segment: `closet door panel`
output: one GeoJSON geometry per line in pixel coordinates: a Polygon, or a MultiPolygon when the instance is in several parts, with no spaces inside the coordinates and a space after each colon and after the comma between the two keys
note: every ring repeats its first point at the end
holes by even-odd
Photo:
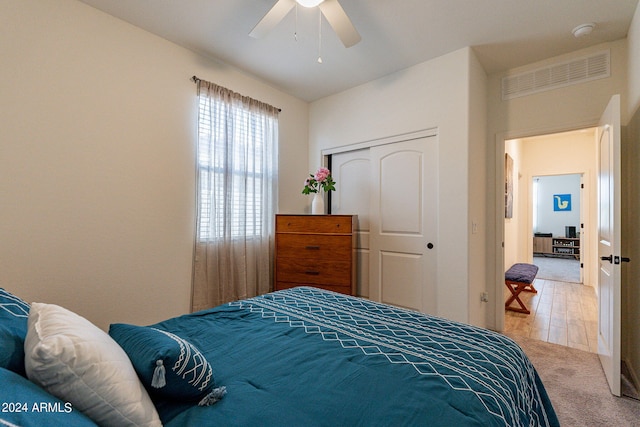
{"type": "Polygon", "coordinates": [[[358,218],[355,231],[356,235],[356,250],[357,258],[356,263],[357,273],[356,295],[369,298],[369,240],[370,234],[369,217],[371,178],[370,172],[369,149],[361,149],[332,155],[331,166],[332,175],[336,181],[336,191],[331,193],[331,213],[348,215],[357,214],[358,218]]]}
{"type": "Polygon", "coordinates": [[[437,137],[426,137],[413,140],[372,147],[370,155],[372,183],[370,215],[370,294],[372,299],[433,314],[437,312],[437,220],[437,137]]]}

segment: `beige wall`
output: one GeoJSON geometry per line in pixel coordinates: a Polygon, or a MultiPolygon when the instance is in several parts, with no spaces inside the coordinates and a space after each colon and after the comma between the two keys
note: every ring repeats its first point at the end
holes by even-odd
{"type": "Polygon", "coordinates": [[[525,238],[521,233],[522,230],[521,223],[526,222],[526,210],[522,207],[520,203],[524,196],[521,195],[520,185],[522,181],[521,173],[522,149],[522,140],[518,139],[505,141],[505,153],[509,155],[513,161],[513,203],[512,218],[504,218],[504,262],[503,267],[505,271],[514,264],[520,262],[529,262],[526,254],[522,251],[520,242],[525,238]]]}
{"type": "Polygon", "coordinates": [[[640,254],[640,196],[640,131],[640,3],[636,10],[628,36],[628,67],[629,85],[628,108],[630,119],[628,125],[628,133],[623,146],[623,170],[627,173],[626,202],[623,206],[627,210],[623,214],[627,221],[622,223],[625,228],[623,232],[627,239],[623,241],[623,249],[632,262],[628,264],[623,264],[623,276],[625,280],[623,287],[623,299],[626,309],[623,313],[623,355],[635,376],[636,384],[640,384],[640,254]]]}
{"type": "Polygon", "coordinates": [[[623,148],[623,166],[628,172],[627,176],[626,201],[622,208],[627,210],[623,214],[624,236],[623,245],[622,249],[625,256],[630,258],[631,262],[623,265],[623,303],[625,310],[623,310],[623,357],[635,375],[636,384],[640,384],[640,217],[638,213],[640,209],[640,161],[640,107],[633,116],[628,126],[628,135],[627,142],[623,148]]]}
{"type": "Polygon", "coordinates": [[[481,295],[487,291],[487,229],[485,225],[487,221],[487,206],[489,202],[486,197],[485,188],[488,173],[486,160],[488,149],[488,142],[486,137],[487,115],[486,103],[487,95],[487,75],[473,53],[470,57],[469,84],[469,158],[468,162],[469,168],[468,179],[469,217],[467,223],[467,233],[469,237],[468,259],[469,267],[469,296],[468,300],[469,318],[469,323],[483,326],[487,325],[487,304],[481,300],[481,295]]]}
{"type": "MultiPolygon", "coordinates": [[[[640,4],[638,4],[627,36],[628,44],[628,74],[629,78],[628,83],[628,112],[631,117],[640,107],[640,4]]],[[[627,123],[625,120],[623,123],[627,123]]]]}
{"type": "Polygon", "coordinates": [[[0,285],[30,301],[53,302],[71,308],[105,329],[111,322],[149,323],[189,311],[190,303],[192,242],[194,230],[196,97],[192,74],[282,108],[280,119],[280,210],[303,211],[305,198],[289,196],[298,193],[308,168],[297,160],[307,157],[307,128],[308,104],[278,91],[233,68],[195,54],[76,1],[7,0],[0,3],[0,59],[0,130],[0,285]]]}
{"type": "MultiPolygon", "coordinates": [[[[472,299],[480,299],[478,288],[484,288],[485,282],[482,271],[470,259],[470,225],[469,187],[472,180],[483,177],[484,165],[470,168],[471,153],[482,163],[485,156],[484,139],[485,110],[484,105],[485,75],[470,49],[465,48],[312,103],[310,109],[310,135],[309,162],[311,170],[319,164],[321,150],[349,145],[437,127],[439,156],[437,261],[438,303],[438,314],[452,319],[484,325],[484,313],[466,303],[472,299]],[[473,152],[469,149],[471,141],[475,144],[473,152]]],[[[479,242],[474,248],[482,258],[484,249],[484,222],[480,222],[479,242]]],[[[479,221],[483,221],[484,212],[477,212],[479,221]]]]}

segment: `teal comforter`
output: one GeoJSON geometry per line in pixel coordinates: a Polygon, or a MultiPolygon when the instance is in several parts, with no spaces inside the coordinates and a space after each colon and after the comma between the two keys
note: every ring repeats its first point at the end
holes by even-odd
{"type": "Polygon", "coordinates": [[[208,310],[164,321],[153,326],[181,335],[201,349],[213,367],[216,385],[227,387],[227,395],[209,408],[164,401],[156,401],[161,418],[167,427],[202,426],[555,426],[559,424],[546,392],[534,368],[521,349],[509,338],[487,330],[357,298],[308,287],[299,287],[227,304],[208,310]]]}

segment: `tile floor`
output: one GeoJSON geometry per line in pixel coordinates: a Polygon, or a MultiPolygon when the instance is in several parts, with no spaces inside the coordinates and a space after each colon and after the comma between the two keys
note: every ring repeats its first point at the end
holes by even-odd
{"type": "MultiPolygon", "coordinates": [[[[591,352],[597,353],[597,301],[593,287],[578,284],[541,279],[535,279],[534,286],[539,293],[522,292],[519,297],[531,312],[529,315],[505,310],[505,332],[528,337],[591,352]]],[[[510,294],[509,290],[505,287],[505,301],[510,294]]],[[[517,302],[513,301],[512,306],[518,307],[517,302]]]]}

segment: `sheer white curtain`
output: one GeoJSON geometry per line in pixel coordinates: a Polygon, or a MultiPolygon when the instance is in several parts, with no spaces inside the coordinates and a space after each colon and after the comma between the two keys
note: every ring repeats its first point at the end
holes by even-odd
{"type": "Polygon", "coordinates": [[[197,80],[199,107],[197,165],[198,169],[197,218],[194,258],[192,311],[209,308],[223,303],[269,292],[272,281],[272,259],[275,209],[277,205],[278,110],[274,107],[241,95],[209,82],[197,80]]]}

